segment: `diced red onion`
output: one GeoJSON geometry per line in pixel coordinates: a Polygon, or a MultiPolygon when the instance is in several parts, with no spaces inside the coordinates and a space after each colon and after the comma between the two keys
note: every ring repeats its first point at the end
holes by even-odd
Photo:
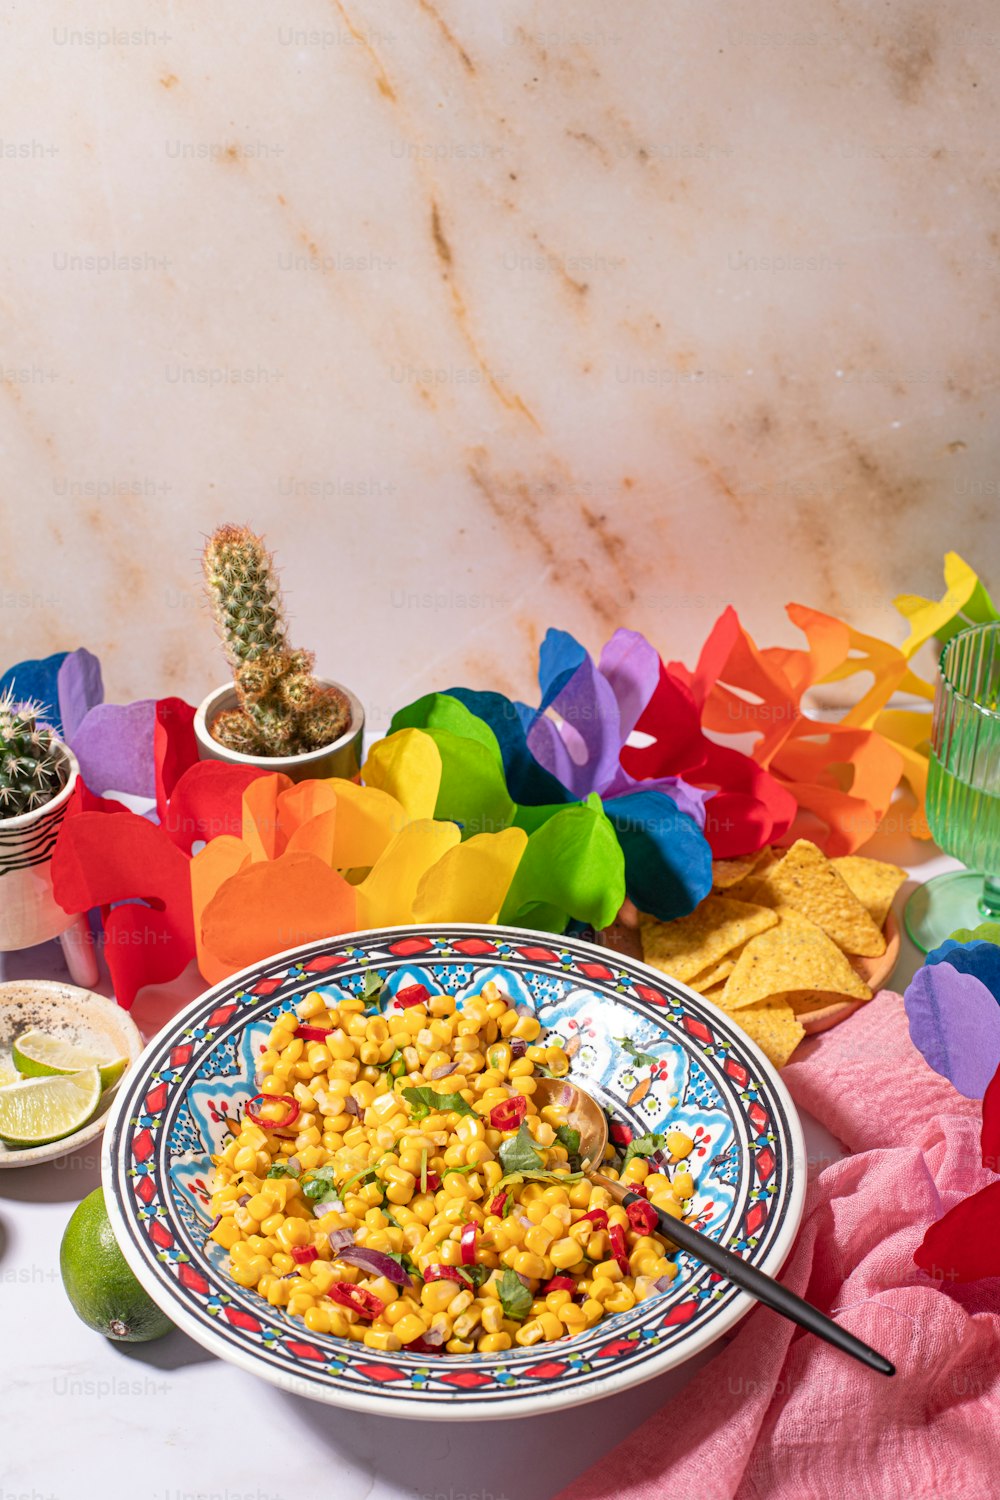
{"type": "Polygon", "coordinates": [[[294,1155],[286,1159],[285,1165],[294,1177],[299,1177],[302,1169],[299,1159],[294,1155]]]}
{"type": "Polygon", "coordinates": [[[360,1117],[360,1109],[358,1103],[353,1094],[349,1094],[344,1098],[343,1105],[344,1112],[356,1117],[360,1117]]]}
{"type": "Polygon", "coordinates": [[[252,1195],[248,1193],[243,1193],[237,1200],[237,1204],[240,1206],[244,1206],[249,1202],[252,1195]]]}
{"type": "Polygon", "coordinates": [[[657,1292],[662,1293],[668,1291],[673,1286],[672,1278],[666,1275],[662,1275],[654,1280],[653,1284],[657,1292]]]}
{"type": "Polygon", "coordinates": [[[525,1214],[518,1214],[517,1216],[518,1222],[527,1229],[531,1229],[535,1227],[533,1221],[525,1214]]]}
{"type": "Polygon", "coordinates": [[[523,1038],[512,1038],[509,1044],[511,1051],[512,1059],[516,1060],[524,1057],[527,1050],[528,1044],[523,1038]]]}
{"type": "Polygon", "coordinates": [[[515,1273],[524,1286],[530,1289],[530,1279],[522,1273],[515,1273]]]}
{"type": "Polygon", "coordinates": [[[404,1286],[409,1284],[410,1278],[397,1261],[382,1252],[355,1244],[335,1252],[337,1258],[349,1264],[354,1265],[376,1276],[382,1276],[398,1285],[404,1286]]]}
{"type": "Polygon", "coordinates": [[[218,1226],[222,1219],[222,1214],[217,1214],[206,1230],[206,1235],[211,1235],[216,1227],[218,1226]]]}
{"type": "Polygon", "coordinates": [[[431,1326],[422,1337],[423,1343],[429,1347],[434,1348],[439,1348],[445,1342],[446,1336],[444,1330],[439,1327],[431,1326]]]}
{"type": "Polygon", "coordinates": [[[457,1063],[452,1061],[436,1068],[431,1072],[430,1077],[434,1081],[448,1076],[456,1071],[457,1067],[457,1063]]]}
{"type": "Polygon", "coordinates": [[[462,1265],[473,1265],[475,1262],[478,1227],[473,1221],[463,1227],[460,1241],[462,1265]]]}
{"type": "Polygon", "coordinates": [[[345,1248],[354,1244],[355,1240],[353,1231],[348,1228],[342,1228],[331,1231],[328,1235],[328,1239],[332,1252],[336,1256],[345,1248]]]}

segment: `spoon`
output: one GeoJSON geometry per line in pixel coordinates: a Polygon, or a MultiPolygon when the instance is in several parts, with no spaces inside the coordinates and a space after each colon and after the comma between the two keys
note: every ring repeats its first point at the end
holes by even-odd
{"type": "Polygon", "coordinates": [[[640,1202],[655,1209],[661,1234],[759,1301],[884,1376],[895,1375],[895,1365],[811,1305],[706,1234],[648,1204],[648,1200],[625,1184],[606,1177],[593,1169],[593,1164],[602,1162],[608,1142],[608,1122],[603,1109],[589,1094],[567,1079],[537,1078],[532,1100],[539,1110],[550,1104],[565,1107],[569,1124],[580,1133],[580,1155],[588,1178],[606,1190],[614,1201],[624,1207],[640,1202]]]}

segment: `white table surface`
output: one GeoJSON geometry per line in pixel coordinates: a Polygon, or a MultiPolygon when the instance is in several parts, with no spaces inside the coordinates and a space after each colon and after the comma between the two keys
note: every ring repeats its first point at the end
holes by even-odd
{"type": "MultiPolygon", "coordinates": [[[[117,1345],[91,1332],[76,1318],[65,1297],[58,1269],[59,1242],[74,1207],[100,1180],[98,1144],[47,1165],[0,1172],[0,1277],[4,1362],[0,1500],[312,1500],[321,1494],[335,1500],[549,1500],[686,1383],[712,1353],[617,1397],[547,1417],[489,1423],[413,1422],[363,1416],[292,1396],[215,1358],[179,1331],[148,1345],[117,1345]]],[[[867,852],[906,866],[919,881],[957,864],[896,829],[895,808],[867,852]]],[[[204,985],[191,970],[171,987],[143,991],[132,1013],[147,1038],[204,985]]],[[[67,978],[59,947],[54,944],[1,957],[3,978],[67,978]]],[[[804,1117],[809,1160],[815,1170],[844,1153],[818,1122],[804,1117]]],[[[906,938],[891,986],[902,989],[921,960],[906,938]]],[[[912,887],[911,881],[897,899],[898,912],[912,887]]]]}

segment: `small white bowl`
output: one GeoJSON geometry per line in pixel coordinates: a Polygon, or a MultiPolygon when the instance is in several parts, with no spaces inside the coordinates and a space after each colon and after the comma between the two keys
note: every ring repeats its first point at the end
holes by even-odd
{"type": "MultiPolygon", "coordinates": [[[[144,1045],[136,1024],[115,1002],[90,991],[54,981],[26,980],[0,984],[0,1052],[8,1056],[14,1040],[29,1030],[40,1030],[98,1053],[106,1053],[110,1061],[125,1055],[129,1064],[122,1078],[127,1078],[144,1045]]],[[[7,1147],[0,1141],[0,1169],[35,1165],[60,1157],[95,1139],[103,1132],[118,1084],[102,1097],[98,1115],[72,1135],[46,1145],[25,1148],[7,1147]]]]}
{"type": "Polygon", "coordinates": [[[345,695],[350,705],[351,717],[349,728],[335,741],[308,752],[286,757],[266,757],[243,754],[229,749],[212,737],[209,727],[219,713],[238,706],[237,694],[231,681],[206,696],[195,713],[194,726],[200,758],[259,768],[267,772],[287,774],[293,781],[334,777],[350,779],[357,775],[361,765],[364,724],[364,710],[360,701],[347,687],[321,678],[322,686],[335,687],[345,695]]]}

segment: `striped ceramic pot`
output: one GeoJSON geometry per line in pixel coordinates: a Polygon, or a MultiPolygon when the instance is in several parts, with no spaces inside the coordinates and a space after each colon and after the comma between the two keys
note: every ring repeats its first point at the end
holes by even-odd
{"type": "Polygon", "coordinates": [[[78,762],[72,752],[63,746],[70,768],[66,784],[54,798],[36,810],[17,816],[0,820],[0,950],[6,951],[30,947],[60,935],[76,920],[59,906],[53,895],[51,869],[53,849],[79,774],[78,762]]]}

